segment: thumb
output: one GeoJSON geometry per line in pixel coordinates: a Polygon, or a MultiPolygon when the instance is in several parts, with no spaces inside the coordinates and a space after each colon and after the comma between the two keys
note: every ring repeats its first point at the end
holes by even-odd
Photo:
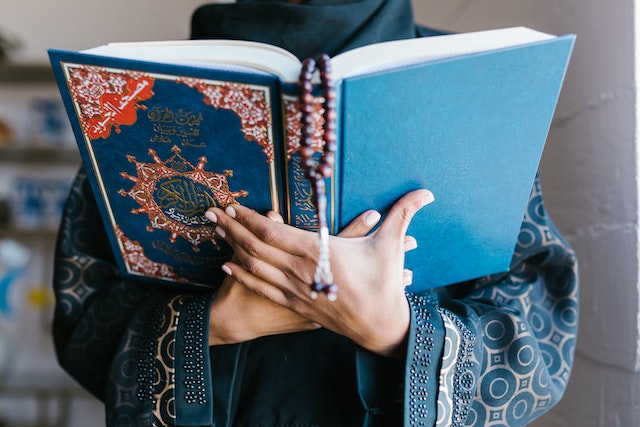
{"type": "Polygon", "coordinates": [[[434,201],[434,196],[429,190],[422,189],[409,192],[394,203],[384,221],[381,225],[378,234],[389,234],[400,238],[404,237],[411,222],[414,216],[421,208],[434,201]]]}

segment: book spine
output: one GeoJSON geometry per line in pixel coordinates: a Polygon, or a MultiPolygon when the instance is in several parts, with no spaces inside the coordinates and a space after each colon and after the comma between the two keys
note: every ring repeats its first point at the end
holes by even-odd
{"type": "MultiPolygon", "coordinates": [[[[295,85],[282,85],[282,110],[284,141],[285,146],[284,153],[284,164],[285,199],[283,215],[286,222],[298,228],[310,230],[316,230],[318,226],[318,221],[311,182],[306,178],[301,163],[300,147],[301,127],[301,116],[299,98],[297,94],[295,85]]],[[[323,147],[322,136],[323,113],[322,106],[322,98],[317,96],[314,103],[315,107],[314,117],[315,127],[313,138],[313,144],[315,151],[314,157],[319,159],[322,154],[323,147]]],[[[332,176],[325,181],[327,190],[327,217],[331,231],[335,232],[336,225],[335,204],[335,194],[336,170],[335,167],[332,176]]]]}

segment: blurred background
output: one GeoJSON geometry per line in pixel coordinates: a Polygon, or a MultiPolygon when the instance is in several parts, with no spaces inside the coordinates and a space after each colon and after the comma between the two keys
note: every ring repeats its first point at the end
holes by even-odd
{"type": "MultiPolygon", "coordinates": [[[[576,45],[541,166],[541,174],[549,212],[580,256],[582,277],[581,330],[576,351],[576,363],[565,398],[551,412],[536,422],[535,426],[640,426],[639,329],[638,252],[637,53],[637,6],[631,0],[414,0],[417,22],[454,32],[523,25],[555,34],[577,33],[576,45]]],[[[60,0],[53,2],[0,0],[0,426],[97,426],[105,424],[102,405],[76,385],[57,366],[50,336],[52,312],[51,276],[53,247],[62,204],[80,161],[47,64],[46,48],[78,50],[114,41],[177,39],[187,38],[190,13],[205,1],[127,0],[96,1],[60,0]]]]}

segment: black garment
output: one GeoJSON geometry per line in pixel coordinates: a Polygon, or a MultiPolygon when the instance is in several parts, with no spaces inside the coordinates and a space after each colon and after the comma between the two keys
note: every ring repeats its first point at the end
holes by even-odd
{"type": "Polygon", "coordinates": [[[332,55],[354,48],[378,42],[416,37],[416,30],[410,0],[310,0],[301,4],[290,4],[280,0],[240,0],[235,4],[216,4],[201,6],[192,16],[192,39],[217,38],[240,39],[264,42],[285,48],[300,58],[311,57],[323,52],[332,55]]]}
{"type": "Polygon", "coordinates": [[[228,411],[233,419],[233,426],[361,426],[364,416],[364,410],[358,398],[355,364],[355,344],[349,340],[326,330],[321,329],[316,331],[266,337],[237,346],[214,346],[210,348],[214,392],[228,393],[224,385],[233,382],[228,394],[229,400],[225,411],[214,405],[217,421],[226,420],[228,411]],[[231,359],[236,366],[230,366],[231,359]]]}
{"type": "MultiPolygon", "coordinates": [[[[358,369],[356,360],[357,346],[350,340],[325,329],[313,331],[263,337],[247,343],[210,347],[211,370],[216,403],[214,407],[215,419],[218,426],[249,427],[267,426],[272,427],[296,426],[301,427],[363,426],[367,414],[359,393],[358,369]]],[[[375,366],[366,366],[376,371],[376,387],[360,378],[360,385],[368,388],[367,392],[376,396],[376,406],[369,409],[369,425],[392,426],[402,426],[403,403],[402,392],[404,361],[376,357],[375,366]]]]}

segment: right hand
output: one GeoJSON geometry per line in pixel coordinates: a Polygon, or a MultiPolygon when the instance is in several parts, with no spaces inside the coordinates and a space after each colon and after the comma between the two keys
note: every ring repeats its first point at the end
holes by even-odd
{"type": "Polygon", "coordinates": [[[415,213],[434,200],[433,194],[427,189],[417,189],[404,195],[395,202],[380,227],[361,237],[329,236],[329,248],[333,281],[339,285],[340,298],[316,298],[310,288],[315,278],[319,258],[318,233],[275,222],[240,204],[229,205],[224,209],[212,207],[206,213],[208,219],[216,225],[216,232],[233,248],[236,259],[225,263],[222,270],[250,290],[334,332],[350,339],[363,348],[386,357],[404,358],[410,325],[410,307],[405,294],[406,284],[403,273],[406,248],[406,233],[415,213]]]}
{"type": "MultiPolygon", "coordinates": [[[[251,291],[237,282],[233,276],[227,276],[217,293],[210,309],[209,334],[209,345],[231,344],[248,341],[264,336],[297,332],[318,329],[320,325],[301,316],[251,291]]],[[[362,237],[369,233],[380,220],[380,215],[377,211],[371,210],[365,212],[359,216],[337,235],[343,237],[362,237]]],[[[414,238],[408,236],[405,240],[405,250],[411,250],[417,246],[414,238]]],[[[266,216],[276,222],[283,222],[282,217],[271,210],[266,216]]],[[[411,272],[405,270],[405,284],[410,284],[411,272]]]]}

